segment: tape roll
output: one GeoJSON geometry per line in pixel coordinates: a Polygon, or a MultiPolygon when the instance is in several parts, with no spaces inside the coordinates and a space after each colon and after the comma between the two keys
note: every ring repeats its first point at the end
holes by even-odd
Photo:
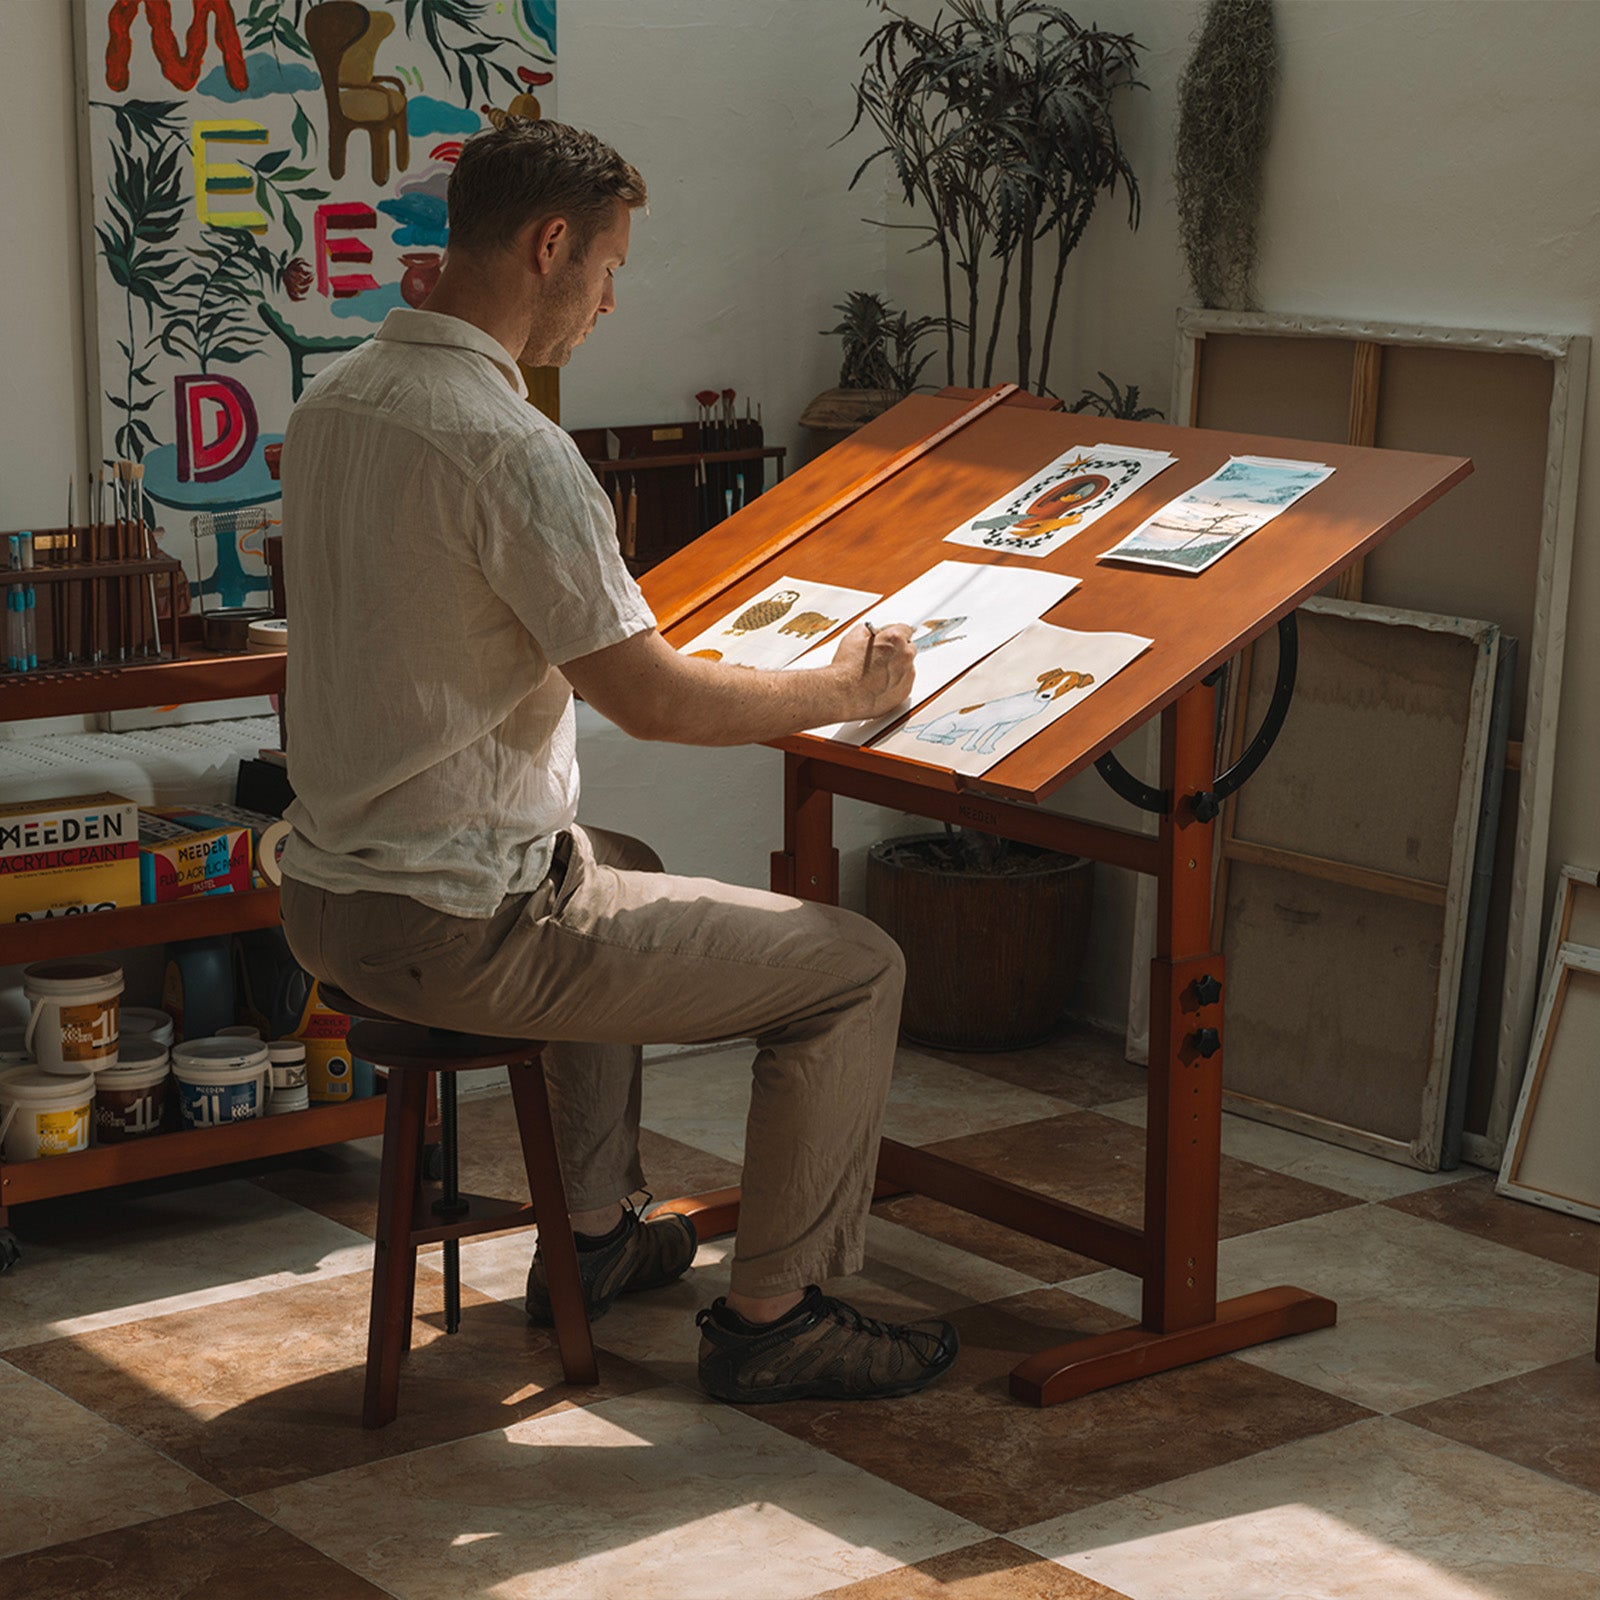
{"type": "Polygon", "coordinates": [[[285,821],[279,820],[262,829],[257,841],[257,870],[271,885],[280,886],[282,881],[279,856],[285,843],[291,832],[291,825],[285,821]]]}
{"type": "Polygon", "coordinates": [[[251,650],[286,650],[288,641],[288,624],[285,618],[269,618],[249,623],[247,648],[251,650]]]}

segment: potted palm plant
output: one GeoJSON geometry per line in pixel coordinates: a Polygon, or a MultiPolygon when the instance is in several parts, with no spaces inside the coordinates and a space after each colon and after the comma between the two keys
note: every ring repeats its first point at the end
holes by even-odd
{"type": "Polygon", "coordinates": [[[861,162],[851,184],[886,157],[906,203],[925,214],[927,236],[917,248],[934,248],[939,256],[947,343],[945,382],[958,382],[957,330],[965,331],[964,382],[990,384],[994,377],[1003,317],[1014,306],[1016,320],[1015,367],[1004,376],[1045,393],[1067,265],[1103,195],[1125,191],[1130,227],[1139,223],[1139,188],[1113,123],[1113,105],[1125,91],[1143,86],[1135,76],[1139,46],[1132,37],[1084,27],[1050,0],[949,0],[928,23],[893,10],[866,42],[852,131],[867,122],[884,141],[861,162]],[[1035,317],[1042,249],[1048,298],[1042,337],[1035,352],[1035,317]],[[993,262],[999,279],[991,289],[982,280],[993,262]],[[958,291],[964,302],[965,318],[956,318],[958,291]]]}
{"type": "MultiPolygon", "coordinates": [[[[1130,226],[1138,226],[1139,189],[1114,126],[1112,108],[1122,92],[1136,87],[1137,43],[1130,37],[1083,27],[1049,0],[948,0],[929,22],[894,11],[866,42],[853,128],[870,123],[883,142],[859,165],[851,186],[876,162],[887,158],[904,199],[927,218],[921,245],[938,251],[944,315],[932,323],[946,330],[945,382],[987,385],[1003,377],[1046,393],[1066,270],[1102,195],[1125,192],[1130,226]],[[1008,313],[1015,316],[1015,351],[1002,356],[999,336],[1008,313]],[[1035,339],[1035,315],[1043,310],[1042,338],[1035,339]]],[[[917,1042],[969,1050],[1018,1049],[1048,1038],[1068,1008],[1087,943],[1092,887],[1091,862],[949,827],[944,833],[882,840],[868,852],[866,911],[900,943],[908,960],[903,1032],[917,1042]]],[[[1141,418],[1136,386],[1124,391],[1102,373],[1108,393],[1085,390],[1074,409],[1141,418]]]]}

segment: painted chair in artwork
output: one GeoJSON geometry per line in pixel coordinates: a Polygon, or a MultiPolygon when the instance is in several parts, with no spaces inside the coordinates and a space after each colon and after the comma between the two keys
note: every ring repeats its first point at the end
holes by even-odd
{"type": "Polygon", "coordinates": [[[340,354],[355,348],[366,341],[370,334],[320,336],[301,333],[289,323],[265,300],[257,303],[257,312],[270,331],[283,343],[289,353],[291,376],[291,399],[298,402],[308,379],[307,360],[315,356],[340,354]]]}
{"type": "Polygon", "coordinates": [[[386,186],[390,172],[389,142],[393,133],[395,165],[404,172],[409,166],[409,140],[405,86],[399,78],[374,72],[377,50],[396,25],[392,14],[371,11],[356,0],[325,0],[307,10],[303,26],[322,80],[328,116],[328,169],[335,181],[344,177],[347,141],[353,132],[365,131],[370,139],[373,182],[386,186]]]}

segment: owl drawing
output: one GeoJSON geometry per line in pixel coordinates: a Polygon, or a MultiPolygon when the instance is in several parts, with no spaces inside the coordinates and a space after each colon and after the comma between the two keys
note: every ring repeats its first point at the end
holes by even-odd
{"type": "Polygon", "coordinates": [[[808,611],[796,615],[783,624],[779,631],[783,634],[792,634],[807,638],[814,637],[826,633],[836,625],[838,619],[829,618],[816,611],[808,611]]]}
{"type": "Polygon", "coordinates": [[[783,618],[799,598],[799,591],[783,590],[755,603],[748,607],[733,620],[725,631],[734,634],[744,634],[767,627],[783,618]]]}

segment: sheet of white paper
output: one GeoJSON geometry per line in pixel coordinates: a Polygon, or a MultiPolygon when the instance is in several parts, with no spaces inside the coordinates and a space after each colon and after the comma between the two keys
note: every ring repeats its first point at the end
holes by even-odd
{"type": "MultiPolygon", "coordinates": [[[[809,730],[851,745],[865,742],[981,660],[1069,594],[1082,581],[1072,576],[962,561],[941,562],[908,585],[869,608],[864,620],[878,627],[902,622],[914,626],[912,642],[917,652],[915,685],[905,704],[887,716],[809,730]]],[[[794,670],[823,665],[830,656],[816,649],[794,663],[794,670]]]]}
{"type": "Polygon", "coordinates": [[[1102,444],[1067,452],[945,537],[945,541],[1039,558],[1075,536],[1173,463],[1176,458],[1168,452],[1102,444]]]}
{"type": "Polygon", "coordinates": [[[912,715],[908,723],[879,740],[873,747],[972,774],[983,773],[1065,715],[1151,646],[1151,640],[1130,634],[1081,632],[1036,622],[912,715]]]}
{"type": "Polygon", "coordinates": [[[1099,558],[1194,573],[1202,571],[1334,473],[1334,468],[1313,462],[1249,456],[1232,457],[1224,467],[1165,506],[1099,558]]]}
{"type": "Polygon", "coordinates": [[[786,666],[881,597],[877,594],[784,576],[776,580],[756,596],[680,647],[680,653],[751,667],[778,669],[786,666]]]}

